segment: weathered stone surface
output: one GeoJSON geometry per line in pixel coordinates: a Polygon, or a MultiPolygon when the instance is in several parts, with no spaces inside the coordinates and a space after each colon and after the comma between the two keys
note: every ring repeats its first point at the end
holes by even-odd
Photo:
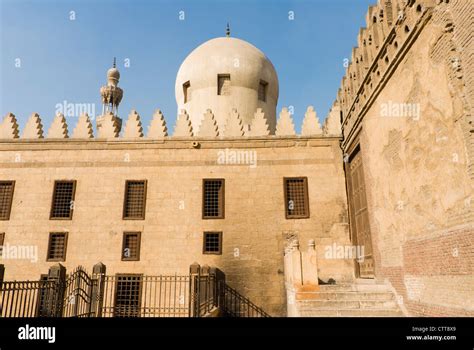
{"type": "Polygon", "coordinates": [[[306,111],[302,126],[302,130],[301,134],[304,136],[309,135],[321,135],[322,133],[322,129],[313,106],[309,106],[306,111]]]}
{"type": "Polygon", "coordinates": [[[149,126],[147,137],[150,138],[158,139],[162,139],[168,136],[168,131],[163,113],[162,114],[161,110],[157,109],[153,115],[152,121],[151,122],[149,126]]]}
{"type": "Polygon", "coordinates": [[[98,138],[117,138],[119,135],[122,123],[120,118],[116,117],[115,115],[109,112],[104,115],[97,118],[97,128],[98,138]]]}
{"type": "Polygon", "coordinates": [[[290,113],[289,114],[288,108],[284,107],[283,108],[281,112],[280,111],[279,119],[277,123],[275,135],[280,136],[287,136],[296,135],[293,120],[290,113]]]}
{"type": "Polygon", "coordinates": [[[193,130],[189,116],[185,110],[182,110],[180,115],[178,116],[175,127],[173,135],[175,137],[188,137],[193,136],[193,130]]]}
{"type": "Polygon", "coordinates": [[[47,135],[48,138],[68,138],[68,128],[66,122],[66,120],[63,114],[57,114],[54,118],[47,135]]]}
{"type": "Polygon", "coordinates": [[[36,113],[33,113],[30,117],[26,125],[25,126],[22,136],[22,138],[28,139],[32,139],[43,138],[43,125],[42,125],[40,116],[36,113]]]}
{"type": "Polygon", "coordinates": [[[237,137],[244,136],[244,129],[241,117],[236,109],[232,109],[232,110],[229,114],[228,118],[227,118],[223,134],[223,136],[228,137],[237,137]]]}
{"type": "Polygon", "coordinates": [[[143,137],[143,129],[139,114],[134,110],[132,110],[129,115],[124,129],[123,138],[139,138],[143,137]]]}
{"type": "Polygon", "coordinates": [[[71,138],[85,138],[85,139],[89,138],[93,138],[93,127],[90,119],[87,113],[85,113],[80,116],[75,128],[72,134],[71,138]]]}
{"type": "Polygon", "coordinates": [[[209,108],[204,115],[199,129],[198,136],[203,137],[215,137],[219,136],[219,132],[218,128],[217,123],[211,110],[209,108]]]}
{"type": "Polygon", "coordinates": [[[0,125],[0,139],[14,139],[19,138],[19,129],[16,117],[13,113],[8,113],[4,118],[1,124],[0,125]]]}
{"type": "Polygon", "coordinates": [[[249,136],[265,136],[270,135],[270,131],[268,123],[265,115],[262,109],[258,108],[254,115],[254,119],[252,121],[251,127],[249,132],[249,136]]]}

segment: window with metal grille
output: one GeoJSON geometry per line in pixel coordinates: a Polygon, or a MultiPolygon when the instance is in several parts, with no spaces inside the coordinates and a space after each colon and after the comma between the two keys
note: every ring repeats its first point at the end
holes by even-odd
{"type": "Polygon", "coordinates": [[[10,216],[11,209],[14,189],[15,181],[0,181],[0,220],[9,220],[10,216]]]}
{"type": "Polygon", "coordinates": [[[114,317],[139,317],[140,315],[142,284],[142,275],[132,274],[117,274],[116,279],[115,297],[114,306],[114,317]]]}
{"type": "Polygon", "coordinates": [[[2,256],[3,250],[4,241],[5,233],[0,232],[0,257],[2,256]]]}
{"type": "Polygon", "coordinates": [[[55,181],[53,193],[52,203],[50,215],[50,219],[72,219],[73,212],[74,206],[74,199],[75,193],[76,181],[72,180],[73,181],[55,181]]]}
{"type": "Polygon", "coordinates": [[[203,243],[203,254],[215,254],[219,255],[222,254],[222,232],[204,232],[203,243]]]}
{"type": "Polygon", "coordinates": [[[186,103],[191,100],[191,88],[190,81],[184,82],[183,87],[184,103],[186,103]]]}
{"type": "Polygon", "coordinates": [[[50,233],[48,246],[47,261],[65,261],[66,259],[67,240],[68,236],[68,232],[54,232],[50,233]]]}
{"type": "Polygon", "coordinates": [[[285,209],[286,217],[288,219],[309,218],[309,207],[308,196],[307,177],[302,177],[300,178],[284,178],[285,209]]]}
{"type": "Polygon", "coordinates": [[[127,180],[125,186],[124,206],[123,211],[123,219],[136,219],[141,220],[145,219],[146,192],[147,186],[147,180],[127,180]]]}
{"type": "Polygon", "coordinates": [[[258,99],[261,101],[266,102],[266,98],[267,92],[268,83],[264,81],[261,80],[259,84],[258,95],[258,99]]]}
{"type": "Polygon", "coordinates": [[[140,260],[140,250],[141,236],[141,232],[124,232],[123,238],[122,255],[122,261],[136,261],[140,260]]]}
{"type": "Polygon", "coordinates": [[[231,84],[230,75],[228,74],[219,74],[218,77],[218,89],[217,94],[220,95],[230,95],[230,82],[231,84]]]}
{"type": "Polygon", "coordinates": [[[203,179],[203,219],[224,219],[225,197],[225,179],[203,179]]]}

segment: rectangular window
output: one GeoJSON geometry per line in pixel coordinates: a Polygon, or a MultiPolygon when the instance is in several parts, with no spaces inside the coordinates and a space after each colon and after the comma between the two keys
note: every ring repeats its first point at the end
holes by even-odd
{"type": "Polygon", "coordinates": [[[50,215],[50,219],[72,219],[74,204],[76,181],[72,180],[73,181],[55,181],[53,193],[52,203],[50,215]]]}
{"type": "Polygon", "coordinates": [[[115,296],[114,307],[114,317],[139,317],[140,315],[142,284],[142,275],[132,274],[117,274],[116,277],[115,296]]]}
{"type": "Polygon", "coordinates": [[[0,220],[9,220],[10,216],[11,209],[14,190],[15,181],[0,181],[0,220]]]}
{"type": "Polygon", "coordinates": [[[224,219],[225,197],[225,179],[203,179],[203,219],[224,219]]]}
{"type": "Polygon", "coordinates": [[[204,232],[203,241],[203,254],[212,254],[221,255],[222,253],[222,232],[204,232]]]}
{"type": "Polygon", "coordinates": [[[122,255],[122,261],[136,261],[140,260],[140,252],[141,236],[141,232],[124,232],[123,238],[122,255]]]}
{"type": "Polygon", "coordinates": [[[184,82],[183,87],[184,103],[186,103],[191,100],[191,96],[190,81],[184,82]]]}
{"type": "Polygon", "coordinates": [[[230,82],[231,82],[229,74],[219,74],[218,77],[218,90],[217,94],[219,95],[223,95],[227,96],[230,95],[230,82]]]}
{"type": "Polygon", "coordinates": [[[3,250],[4,241],[5,233],[0,232],[0,257],[2,256],[3,250]]]}
{"type": "Polygon", "coordinates": [[[300,178],[284,178],[285,209],[286,217],[287,219],[291,219],[308,218],[309,216],[308,188],[307,183],[307,177],[302,177],[300,178]]]}
{"type": "Polygon", "coordinates": [[[146,194],[147,186],[147,180],[141,180],[137,181],[133,180],[127,180],[125,186],[124,204],[123,213],[123,219],[136,219],[141,220],[145,219],[146,194]]]}
{"type": "Polygon", "coordinates": [[[258,95],[258,99],[261,101],[266,102],[266,98],[267,92],[268,83],[264,81],[261,80],[259,84],[258,95]]]}
{"type": "Polygon", "coordinates": [[[65,261],[66,259],[67,242],[68,236],[68,232],[52,232],[49,237],[47,261],[65,261]]]}

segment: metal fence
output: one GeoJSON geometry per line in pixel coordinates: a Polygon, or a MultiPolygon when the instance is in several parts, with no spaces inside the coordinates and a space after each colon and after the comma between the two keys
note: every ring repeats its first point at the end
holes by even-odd
{"type": "Polygon", "coordinates": [[[2,283],[0,293],[0,317],[47,317],[56,316],[58,311],[59,306],[56,302],[59,291],[57,284],[52,281],[41,280],[39,281],[10,281],[2,283]]]}
{"type": "Polygon", "coordinates": [[[241,295],[234,289],[227,285],[224,282],[222,286],[224,294],[224,305],[221,306],[226,316],[231,317],[271,317],[265,311],[253,303],[247,298],[241,295]]]}
{"type": "Polygon", "coordinates": [[[101,308],[101,317],[189,317],[189,290],[190,277],[187,275],[170,275],[148,276],[128,274],[109,276],[104,276],[103,282],[104,286],[103,304],[101,308]]]}
{"type": "Polygon", "coordinates": [[[218,269],[196,264],[191,265],[189,275],[170,275],[148,276],[140,274],[126,274],[106,275],[106,266],[100,263],[94,266],[92,274],[87,273],[85,269],[80,266],[67,276],[65,268],[59,264],[51,267],[47,275],[42,275],[40,281],[3,281],[4,266],[0,264],[0,317],[216,317],[220,316],[235,317],[269,317],[264,311],[225,283],[225,274],[218,269]]]}

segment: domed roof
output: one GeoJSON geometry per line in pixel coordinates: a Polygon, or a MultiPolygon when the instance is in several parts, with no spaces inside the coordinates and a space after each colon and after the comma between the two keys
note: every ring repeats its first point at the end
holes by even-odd
{"type": "Polygon", "coordinates": [[[192,51],[186,58],[181,65],[176,78],[175,91],[177,102],[182,101],[183,97],[183,84],[189,81],[193,91],[204,88],[208,88],[217,86],[217,74],[230,74],[233,86],[246,87],[258,91],[260,81],[266,82],[268,87],[267,93],[276,100],[278,99],[279,88],[277,74],[273,65],[263,52],[251,44],[243,40],[232,37],[219,37],[210,40],[202,44],[192,51]]]}
{"type": "Polygon", "coordinates": [[[109,78],[120,79],[120,74],[117,68],[115,67],[111,68],[107,71],[107,77],[109,78]]]}

